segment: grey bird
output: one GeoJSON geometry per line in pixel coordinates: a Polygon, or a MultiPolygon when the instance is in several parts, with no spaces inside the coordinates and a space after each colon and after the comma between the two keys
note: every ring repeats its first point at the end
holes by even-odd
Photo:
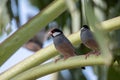
{"type": "Polygon", "coordinates": [[[80,35],[82,43],[87,47],[92,50],[92,51],[87,54],[86,53],[86,58],[91,54],[99,55],[100,54],[98,45],[90,29],[87,25],[83,25],[82,29],[81,27],[81,31],[80,35]]]}
{"type": "Polygon", "coordinates": [[[53,28],[50,32],[51,36],[53,37],[53,41],[56,49],[64,56],[64,59],[66,59],[73,56],[76,56],[75,50],[71,43],[70,42],[64,35],[62,31],[56,28],[54,30],[53,28]]]}
{"type": "MultiPolygon", "coordinates": [[[[70,57],[76,56],[76,54],[75,49],[71,43],[64,35],[62,31],[57,28],[53,29],[48,33],[53,37],[53,40],[55,47],[64,57],[64,59],[66,59],[70,57]]],[[[82,69],[85,69],[83,66],[82,69]]]]}

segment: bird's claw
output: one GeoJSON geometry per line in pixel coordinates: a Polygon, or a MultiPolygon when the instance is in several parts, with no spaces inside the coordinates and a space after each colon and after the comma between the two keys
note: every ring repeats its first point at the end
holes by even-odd
{"type": "Polygon", "coordinates": [[[88,59],[86,58],[92,54],[95,54],[96,56],[100,55],[100,52],[98,51],[94,51],[90,52],[86,54],[85,55],[85,59],[88,59]]]}
{"type": "Polygon", "coordinates": [[[88,55],[89,57],[91,53],[90,51],[89,53],[85,54],[85,59],[87,59],[88,55]]]}
{"type": "Polygon", "coordinates": [[[60,58],[60,57],[56,59],[55,58],[55,63],[62,58],[60,58]]]}

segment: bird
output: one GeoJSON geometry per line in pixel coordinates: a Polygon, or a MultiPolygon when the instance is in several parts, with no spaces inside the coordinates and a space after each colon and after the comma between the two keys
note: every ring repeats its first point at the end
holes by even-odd
{"type": "Polygon", "coordinates": [[[70,41],[68,40],[60,29],[56,28],[50,31],[50,35],[53,37],[53,41],[56,49],[64,56],[64,59],[66,59],[73,56],[76,56],[76,53],[74,48],[70,41]]]}
{"type": "Polygon", "coordinates": [[[91,54],[99,55],[100,54],[99,49],[98,43],[96,42],[95,38],[92,33],[88,25],[83,25],[81,29],[79,30],[81,31],[80,36],[82,43],[87,47],[92,50],[92,51],[87,54],[86,53],[86,58],[91,54]]]}
{"type": "MultiPolygon", "coordinates": [[[[77,55],[75,49],[71,43],[65,36],[61,30],[57,28],[53,29],[48,33],[53,37],[53,40],[55,47],[58,51],[59,52],[62,54],[65,60],[69,58],[70,57],[76,56],[77,55]]],[[[85,67],[82,67],[82,69],[85,69],[85,67]]]]}

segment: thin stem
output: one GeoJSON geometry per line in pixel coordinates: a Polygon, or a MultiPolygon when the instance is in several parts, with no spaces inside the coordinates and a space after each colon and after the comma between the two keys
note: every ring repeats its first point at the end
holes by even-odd
{"type": "Polygon", "coordinates": [[[38,78],[54,72],[55,72],[66,69],[77,68],[82,66],[93,65],[104,65],[105,63],[104,58],[103,60],[101,56],[90,56],[89,58],[85,59],[85,56],[75,56],[77,57],[72,57],[66,60],[61,60],[55,63],[56,62],[53,62],[42,65],[37,66],[29,70],[24,72],[13,78],[10,80],[34,80],[38,78]]]}
{"type": "Polygon", "coordinates": [[[111,31],[115,30],[120,29],[120,16],[113,18],[102,22],[101,24],[102,26],[101,27],[103,30],[108,32],[111,31]]]}

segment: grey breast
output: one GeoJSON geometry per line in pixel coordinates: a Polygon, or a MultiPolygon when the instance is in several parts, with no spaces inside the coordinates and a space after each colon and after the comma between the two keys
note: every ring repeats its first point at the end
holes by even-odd
{"type": "Polygon", "coordinates": [[[89,40],[93,40],[94,38],[94,37],[91,31],[87,29],[87,30],[82,31],[81,35],[81,39],[83,43],[84,43],[89,40]]]}

